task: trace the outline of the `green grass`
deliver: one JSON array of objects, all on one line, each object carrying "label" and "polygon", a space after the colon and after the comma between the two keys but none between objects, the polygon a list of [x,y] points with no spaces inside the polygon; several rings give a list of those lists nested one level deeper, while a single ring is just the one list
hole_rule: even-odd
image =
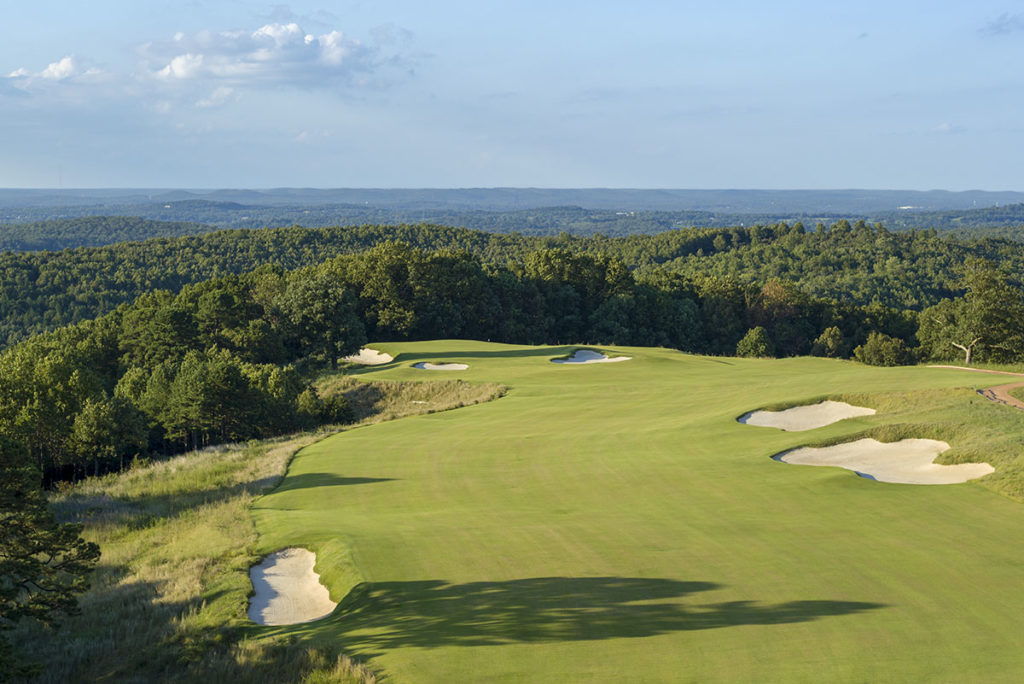
[{"label": "green grass", "polygon": [[[875,368],[825,359],[758,360],[709,358],[656,349],[605,349],[634,357],[626,363],[571,366],[548,363],[573,347],[530,348],[460,341],[372,345],[397,357],[392,364],[357,371],[363,380],[422,381],[410,364],[424,360],[468,363],[469,369],[446,377],[509,387],[499,401],[352,429],[302,449],[279,489],[253,502],[260,554],[296,544],[319,551],[318,570],[341,607],[328,619],[302,626],[250,629],[253,640],[290,638],[311,648],[340,649],[398,682],[523,681],[809,682],[1018,681],[1024,669],[1024,546],[1024,507],[1013,498],[1024,495],[1024,413],[983,400],[972,390],[1001,381],[996,376],[927,368]],[[979,482],[948,486],[910,486],[871,482],[842,469],[798,467],[772,461],[769,455],[796,446],[864,435],[937,437],[950,442],[949,462],[984,456],[998,471]],[[735,418],[751,409],[825,398],[843,398],[879,409],[878,413],[801,434],[740,425]]]}]

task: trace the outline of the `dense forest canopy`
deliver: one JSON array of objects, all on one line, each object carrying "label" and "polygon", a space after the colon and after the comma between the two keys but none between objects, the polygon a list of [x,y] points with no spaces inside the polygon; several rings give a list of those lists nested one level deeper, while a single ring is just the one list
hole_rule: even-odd
[{"label": "dense forest canopy", "polygon": [[722,229],[685,229],[617,238],[562,235],[545,237],[493,233],[430,225],[341,227],[312,229],[294,227],[264,230],[233,230],[54,252],[9,252],[0,254],[0,342],[10,344],[35,333],[100,316],[148,291],[164,289],[176,292],[188,284],[223,275],[245,273],[267,263],[291,270],[337,256],[359,252],[393,239],[417,248],[465,250],[485,263],[502,266],[523,261],[529,252],[556,247],[574,253],[615,257],[639,275],[665,271],[695,278],[710,276],[731,278],[745,285],[765,284],[770,278],[791,283],[805,294],[863,305],[875,303],[895,308],[919,310],[963,293],[956,268],[972,257],[994,260],[1019,273],[1024,261],[1024,246],[1009,240],[992,239],[967,241],[944,238],[931,231],[890,232],[881,227],[841,220],[827,227],[780,224]]}]

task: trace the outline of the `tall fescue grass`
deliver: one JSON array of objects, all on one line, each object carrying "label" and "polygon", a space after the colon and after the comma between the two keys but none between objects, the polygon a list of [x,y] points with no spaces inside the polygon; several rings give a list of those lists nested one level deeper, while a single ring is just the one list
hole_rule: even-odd
[{"label": "tall fescue grass", "polygon": [[[55,493],[51,501],[59,518],[84,523],[86,538],[99,544],[103,552],[89,591],[81,599],[82,615],[68,619],[56,632],[26,623],[12,636],[17,646],[44,666],[38,682],[107,681],[138,682],[167,681],[235,682],[375,682],[376,675],[342,654],[315,649],[280,638],[262,638],[245,614],[250,587],[248,569],[260,559],[251,551],[257,538],[250,512],[252,500],[276,487],[296,451],[337,430],[327,428],[318,432],[198,451],[161,462],[138,462],[127,472],[89,479]],[[381,382],[364,383],[334,375],[323,382],[325,394],[344,393],[362,423],[448,409],[497,398],[504,390],[499,385],[472,385],[458,381],[411,383]]]},{"label": "tall fescue grass", "polygon": [[331,396],[339,393],[345,396],[356,420],[367,423],[379,422],[415,414],[430,413],[476,404],[497,398],[504,394],[506,388],[496,383],[471,384],[461,380],[416,382],[376,381],[360,381],[350,376],[340,375],[327,376],[319,382],[317,388],[321,396]]}]

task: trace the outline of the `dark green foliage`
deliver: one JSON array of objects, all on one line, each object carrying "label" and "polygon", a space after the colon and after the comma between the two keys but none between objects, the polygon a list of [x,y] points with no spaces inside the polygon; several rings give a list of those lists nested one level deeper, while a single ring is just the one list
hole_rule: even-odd
[{"label": "dark green foliage", "polygon": [[[797,289],[811,296],[865,305],[875,302],[918,310],[963,293],[956,268],[972,256],[996,260],[1018,271],[1024,268],[1024,246],[1004,239],[967,242],[939,238],[933,231],[890,233],[882,228],[842,221],[807,234],[799,223],[718,229],[684,229],[618,238],[558,236],[532,237],[519,234],[493,234],[431,225],[371,226],[314,229],[228,230],[201,235],[53,252],[0,254],[0,340],[11,344],[31,334],[102,315],[144,293],[162,289],[176,293],[186,285],[232,273],[241,274],[271,263],[284,270],[320,263],[337,255],[360,253],[391,240],[435,251],[468,252],[489,266],[523,265],[531,252],[553,249],[600,258],[613,258],[642,278],[657,269],[681,273],[696,281],[710,276],[759,287],[771,279],[797,284]],[[424,290],[415,279],[402,286],[400,269],[389,275],[396,290],[381,292],[391,298],[381,310],[380,330],[408,330],[406,298]],[[231,301],[205,303],[212,324],[226,322],[218,317]],[[717,347],[730,352],[743,332],[724,331]],[[364,315],[370,338],[377,337],[377,319]],[[444,318],[442,313],[429,318],[431,327]],[[434,277],[431,284],[444,287],[446,279]],[[545,277],[543,263],[537,262],[537,275]],[[169,312],[168,326],[179,324]],[[465,273],[447,282],[459,282]]]},{"label": "dark green foliage", "polygon": [[994,263],[983,260],[969,260],[963,269],[963,285],[967,291],[965,298],[953,300],[946,299],[920,313],[918,336],[923,357],[938,360],[960,360],[969,364],[976,357],[986,361],[1006,362],[1020,359],[1024,346],[1024,295],[1019,284],[1015,283]]},{"label": "dark green foliage", "polygon": [[841,330],[836,326],[831,326],[827,328],[814,340],[811,351],[812,355],[833,358],[841,358],[846,356],[848,349]]},{"label": "dark green foliage", "polygon": [[879,332],[871,332],[866,342],[854,349],[854,355],[857,360],[866,364],[878,366],[893,366],[911,364],[914,360],[913,355],[907,348],[904,341]]},{"label": "dark green foliage", "polygon": [[83,246],[97,246],[133,240],[141,240],[159,236],[167,237],[198,234],[211,231],[214,227],[196,223],[156,221],[134,216],[87,216],[73,219],[52,219],[34,223],[9,225],[0,228],[0,251],[23,251],[50,250],[54,251]]},{"label": "dark green foliage", "polygon": [[3,633],[23,619],[31,619],[53,626],[62,615],[72,615],[78,613],[77,596],[88,588],[88,576],[99,557],[99,547],[80,538],[81,525],[57,523],[49,510],[41,486],[39,472],[32,466],[26,449],[4,437],[0,437],[0,681],[6,681],[13,676],[29,672],[32,666],[11,649]]},{"label": "dark green foliage", "polygon": [[774,356],[774,346],[765,328],[761,326],[751,328],[737,344],[736,351],[736,356],[759,358]]}]

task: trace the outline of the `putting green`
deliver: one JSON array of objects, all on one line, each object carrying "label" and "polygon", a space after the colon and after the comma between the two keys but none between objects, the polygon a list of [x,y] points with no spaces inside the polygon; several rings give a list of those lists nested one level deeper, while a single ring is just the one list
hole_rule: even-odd
[{"label": "putting green", "polygon": [[[631,362],[574,366],[548,363],[573,347],[523,347],[450,340],[372,346],[395,356],[395,364],[358,371],[370,379],[425,380],[410,364],[423,360],[469,364],[456,378],[506,383],[508,395],[486,404],[353,429],[306,448],[297,456],[280,488],[254,504],[262,552],[298,545],[318,551],[317,570],[337,601],[357,586],[331,617],[311,624],[253,630],[335,645],[401,682],[540,681],[751,681],[1019,681],[1024,665],[1024,506],[974,483],[924,488],[873,482],[839,468],[796,468],[770,459],[784,449],[856,433],[896,419],[885,411],[801,433],[756,429],[736,422],[737,416],[760,407],[839,395],[986,386],[993,378],[954,370],[917,367],[883,369],[824,359],[753,360],[699,357],[665,349],[613,348],[604,352],[632,356]],[[975,409],[1024,426],[1011,410],[978,399]]]}]

